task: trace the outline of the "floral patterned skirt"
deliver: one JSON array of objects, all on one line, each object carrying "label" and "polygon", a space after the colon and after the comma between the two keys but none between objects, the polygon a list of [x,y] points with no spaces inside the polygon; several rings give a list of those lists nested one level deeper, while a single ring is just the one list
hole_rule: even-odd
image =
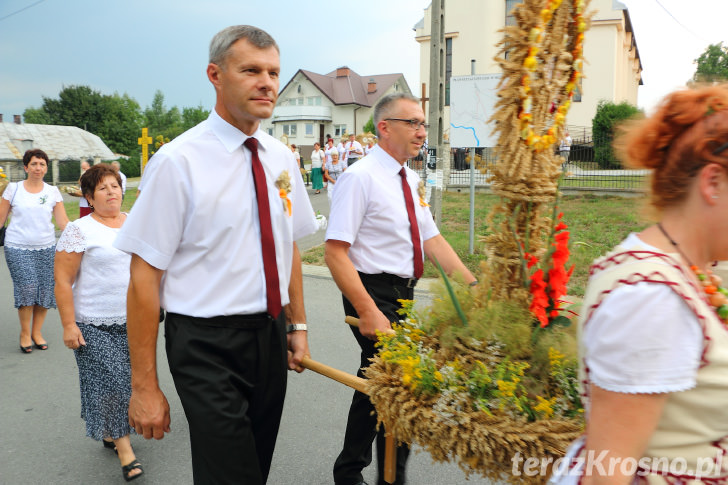
[{"label": "floral patterned skirt", "polygon": [[57,308],[54,293],[54,267],[55,245],[48,248],[40,249],[23,249],[5,246],[4,251],[6,260],[14,286],[14,308],[37,305],[46,308]]},{"label": "floral patterned skirt", "polygon": [[128,406],[131,393],[131,375],[126,325],[88,325],[77,323],[87,345],[74,350],[79,372],[81,403],[81,417],[86,423],[86,435],[96,440],[107,438],[117,439],[130,434],[131,430],[128,421]]}]

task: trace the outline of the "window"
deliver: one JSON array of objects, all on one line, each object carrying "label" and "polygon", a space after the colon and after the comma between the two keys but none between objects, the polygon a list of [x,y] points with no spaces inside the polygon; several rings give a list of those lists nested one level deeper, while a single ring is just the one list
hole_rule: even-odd
[{"label": "window", "polygon": [[271,136],[274,136],[274,129],[275,128],[271,127],[266,129],[267,133]]},{"label": "window", "polygon": [[448,106],[450,105],[450,79],[452,75],[452,38],[445,38],[446,47],[445,68],[445,105]]},{"label": "window", "polygon": [[306,99],[308,107],[309,106],[321,106],[322,102],[322,100],[321,96],[313,96],[311,97],[307,97]]},{"label": "window", "polygon": [[344,124],[337,124],[339,125],[334,125],[334,136],[339,137],[343,136],[346,132],[346,125]]},{"label": "window", "polygon": [[314,125],[311,123],[306,123],[305,126],[305,135],[308,136],[313,136],[314,134]]},{"label": "window", "polygon": [[283,133],[288,136],[295,137],[297,133],[297,125],[295,124],[284,124],[282,125],[283,129]]},{"label": "window", "polygon": [[516,25],[516,21],[514,15],[513,17],[512,11],[516,4],[521,2],[523,0],[506,0],[505,2],[506,6],[506,10],[505,25],[508,26],[512,25]]},{"label": "window", "polygon": [[[514,16],[512,12],[514,7],[522,0],[506,0],[505,5],[506,14],[505,17],[505,25],[508,26],[516,25],[516,21]],[[509,58],[509,52],[507,49],[504,56],[506,60]]]},{"label": "window", "polygon": [[580,77],[574,90],[574,95],[572,98],[572,102],[581,102],[582,100],[582,93],[583,89],[582,80],[583,78]]},{"label": "window", "polygon": [[293,102],[292,104],[301,106],[304,105],[304,98],[302,97],[298,97],[300,98],[295,98],[292,100]]}]

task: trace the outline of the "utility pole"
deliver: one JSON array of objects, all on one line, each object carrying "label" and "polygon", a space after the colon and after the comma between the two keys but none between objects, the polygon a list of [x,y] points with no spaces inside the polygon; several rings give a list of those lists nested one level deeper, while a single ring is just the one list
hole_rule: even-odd
[{"label": "utility pole", "polygon": [[446,153],[443,141],[443,114],[445,90],[445,0],[433,0],[431,4],[430,55],[429,96],[429,103],[428,118],[430,126],[428,133],[428,169],[432,168],[432,159],[435,158],[435,171],[436,181],[431,200],[432,211],[437,225],[441,226],[442,200],[444,163],[449,163],[449,153]]}]

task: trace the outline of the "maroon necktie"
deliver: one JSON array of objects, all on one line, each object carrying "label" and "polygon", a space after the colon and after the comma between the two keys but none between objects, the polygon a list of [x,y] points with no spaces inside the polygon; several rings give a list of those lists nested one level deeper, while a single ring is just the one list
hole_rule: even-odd
[{"label": "maroon necktie", "polygon": [[420,238],[419,228],[417,223],[411,189],[407,181],[405,168],[403,167],[399,173],[401,177],[403,191],[410,225],[413,248],[414,266],[414,278],[419,279],[423,273],[423,259]]},{"label": "maroon necktie", "polygon": [[258,156],[258,142],[256,138],[250,137],[243,144],[251,151],[252,159],[252,171],[254,180],[260,225],[262,252],[266,285],[267,311],[274,319],[281,313],[281,299],[279,285],[279,281],[269,203],[265,172]]}]

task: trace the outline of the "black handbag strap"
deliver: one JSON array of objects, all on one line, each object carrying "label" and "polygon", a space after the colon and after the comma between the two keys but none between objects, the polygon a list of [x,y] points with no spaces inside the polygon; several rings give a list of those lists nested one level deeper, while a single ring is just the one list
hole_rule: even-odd
[{"label": "black handbag strap", "polygon": [[9,217],[9,215],[12,209],[12,202],[13,202],[19,188],[18,185],[21,182],[16,182],[15,185],[15,190],[12,197],[10,201],[10,207],[8,212],[8,216],[6,216],[5,223],[4,221],[3,227],[7,227],[7,221]]}]

